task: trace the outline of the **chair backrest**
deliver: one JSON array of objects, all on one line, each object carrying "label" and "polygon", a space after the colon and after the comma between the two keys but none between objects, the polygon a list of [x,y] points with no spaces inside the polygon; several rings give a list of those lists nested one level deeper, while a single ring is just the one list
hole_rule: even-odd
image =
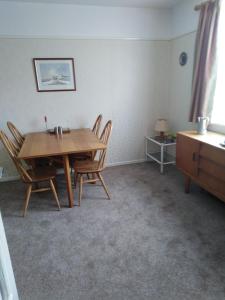
[{"label": "chair backrest", "polygon": [[94,134],[98,136],[101,124],[102,119],[102,115],[100,114],[97,118],[93,127],[92,132],[96,133]]},{"label": "chair backrest", "polygon": [[[106,124],[102,132],[100,139],[101,142],[108,146],[108,143],[109,139],[112,129],[112,122],[110,119]],[[107,146],[106,149],[100,151],[99,158],[99,163],[98,167],[99,169],[103,169],[105,164],[106,153],[107,151]]]},{"label": "chair backrest", "polygon": [[9,129],[16,141],[19,147],[21,148],[24,141],[24,137],[23,136],[15,126],[14,124],[8,121],[7,124],[7,125]]},{"label": "chair backrest", "polygon": [[2,131],[0,131],[0,138],[2,142],[10,156],[14,163],[20,175],[22,180],[26,182],[31,182],[32,180],[32,179],[24,167],[21,161],[22,160],[19,160],[17,156],[18,156],[19,151],[18,149],[12,140],[9,139],[6,134]]}]

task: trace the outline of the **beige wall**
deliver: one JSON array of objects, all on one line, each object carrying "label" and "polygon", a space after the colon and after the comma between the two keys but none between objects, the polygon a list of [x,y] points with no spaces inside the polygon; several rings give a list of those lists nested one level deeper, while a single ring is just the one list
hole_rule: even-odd
[{"label": "beige wall", "polygon": [[[148,8],[109,6],[87,5],[76,5],[72,4],[73,1],[53,1],[29,1],[8,1],[0,0],[0,36],[40,37],[61,38],[125,38],[155,40],[168,40],[171,36],[171,8]],[[105,1],[105,3],[110,4],[110,1]],[[60,27],[55,25],[60,23]]]},{"label": "beige wall", "polygon": [[[144,136],[151,133],[155,120],[159,117],[166,117],[168,110],[170,67],[170,42],[111,40],[32,39],[0,38],[0,64],[1,68],[0,81],[0,108],[1,114],[0,127],[6,130],[6,121],[11,119],[24,133],[31,131],[44,130],[43,116],[47,115],[51,127],[57,124],[73,128],[82,127],[91,127],[98,113],[103,113],[104,122],[112,118],[114,126],[108,158],[109,164],[140,160],[144,159]],[[77,87],[77,92],[62,92],[40,93],[36,92],[32,63],[32,57],[74,57]],[[5,167],[5,176],[9,178],[16,174],[6,154],[1,147],[0,152],[0,166]]]}]

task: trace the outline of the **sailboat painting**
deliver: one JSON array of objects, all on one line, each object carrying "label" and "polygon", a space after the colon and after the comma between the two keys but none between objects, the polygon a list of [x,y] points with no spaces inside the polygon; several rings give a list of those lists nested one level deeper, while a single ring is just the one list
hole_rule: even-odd
[{"label": "sailboat painting", "polygon": [[35,73],[36,85],[38,92],[57,91],[76,91],[75,77],[74,66],[74,62],[73,58],[34,58],[33,61]]}]

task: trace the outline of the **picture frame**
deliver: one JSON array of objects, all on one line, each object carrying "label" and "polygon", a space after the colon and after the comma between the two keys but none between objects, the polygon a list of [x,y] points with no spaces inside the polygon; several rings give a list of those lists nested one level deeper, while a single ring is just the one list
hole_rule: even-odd
[{"label": "picture frame", "polygon": [[38,92],[47,92],[68,91],[76,91],[75,71],[74,64],[74,58],[33,58],[33,66],[35,75],[36,87]]}]

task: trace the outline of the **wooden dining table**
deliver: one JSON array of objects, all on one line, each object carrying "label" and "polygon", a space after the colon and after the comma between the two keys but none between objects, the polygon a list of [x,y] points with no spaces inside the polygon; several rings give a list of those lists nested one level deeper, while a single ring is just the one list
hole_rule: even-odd
[{"label": "wooden dining table", "polygon": [[70,208],[74,207],[74,199],[71,178],[69,155],[76,153],[82,153],[100,150],[105,149],[106,145],[100,141],[100,139],[89,129],[74,129],[60,136],[46,132],[36,132],[30,133],[25,136],[25,140],[19,153],[18,158],[26,160],[34,161],[38,158],[58,156],[59,157],[63,157],[63,162],[64,170],[67,186],[68,199]]}]

